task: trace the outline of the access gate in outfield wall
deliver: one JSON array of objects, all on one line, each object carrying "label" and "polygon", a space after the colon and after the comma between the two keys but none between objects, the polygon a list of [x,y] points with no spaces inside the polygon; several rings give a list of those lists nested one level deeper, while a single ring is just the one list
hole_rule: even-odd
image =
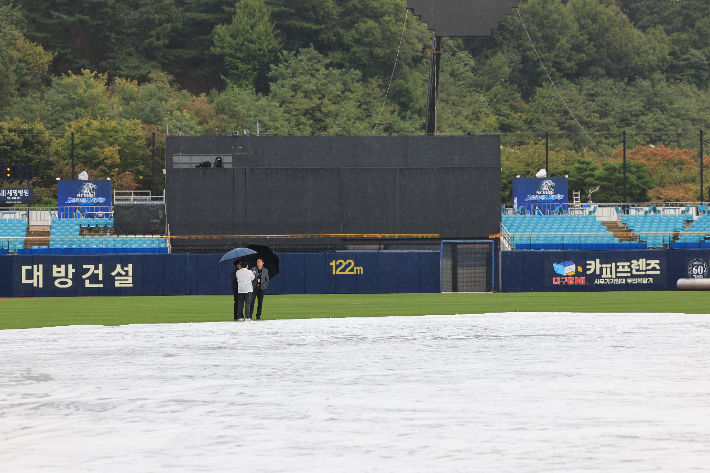
[{"label": "access gate in outfield wall", "polygon": [[507,292],[570,292],[677,290],[677,280],[683,278],[707,278],[710,264],[710,250],[699,250],[577,251],[507,251],[502,253],[502,291]]},{"label": "access gate in outfield wall", "polygon": [[[73,297],[106,296],[218,295],[232,295],[230,274],[234,269],[233,263],[219,263],[222,254],[108,255],[66,255],[0,256],[0,297]],[[277,253],[280,259],[280,274],[271,280],[267,294],[310,294],[433,293],[440,292],[440,253],[436,251],[364,251],[358,252],[310,253]]]}]

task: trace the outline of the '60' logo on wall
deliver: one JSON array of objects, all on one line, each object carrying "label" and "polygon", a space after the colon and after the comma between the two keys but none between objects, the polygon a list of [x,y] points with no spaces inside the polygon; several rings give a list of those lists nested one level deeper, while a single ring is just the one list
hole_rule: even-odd
[{"label": "'60' logo on wall", "polygon": [[695,279],[703,279],[708,277],[708,264],[702,259],[693,259],[688,265],[688,277]]}]

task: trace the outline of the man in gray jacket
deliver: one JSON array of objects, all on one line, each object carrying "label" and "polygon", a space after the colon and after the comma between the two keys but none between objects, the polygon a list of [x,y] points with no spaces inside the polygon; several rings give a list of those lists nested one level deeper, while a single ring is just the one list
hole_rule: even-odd
[{"label": "man in gray jacket", "polygon": [[256,316],[256,320],[260,320],[261,318],[263,300],[265,292],[268,288],[269,280],[269,274],[268,269],[264,267],[264,261],[260,257],[257,261],[257,266],[253,273],[255,277],[253,281],[253,296],[251,302],[251,308],[250,313],[253,313],[254,306],[256,298],[258,301]]}]

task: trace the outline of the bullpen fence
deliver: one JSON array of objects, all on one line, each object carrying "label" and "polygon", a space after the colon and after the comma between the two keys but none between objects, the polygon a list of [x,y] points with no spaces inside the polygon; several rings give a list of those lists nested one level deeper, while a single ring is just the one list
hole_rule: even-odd
[{"label": "bullpen fence", "polygon": [[[154,254],[102,255],[34,255],[0,256],[0,297],[62,297],[129,296],[216,295],[232,295],[230,275],[234,268],[233,263],[219,263],[222,254]],[[271,280],[267,294],[362,294],[385,293],[436,293],[440,291],[440,253],[435,251],[364,251],[359,252],[307,253],[277,253],[280,259],[280,274]]]}]

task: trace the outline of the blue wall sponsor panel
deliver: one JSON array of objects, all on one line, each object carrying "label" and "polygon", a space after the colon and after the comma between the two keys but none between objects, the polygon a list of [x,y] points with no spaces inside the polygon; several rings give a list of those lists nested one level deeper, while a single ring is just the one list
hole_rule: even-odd
[{"label": "blue wall sponsor panel", "polygon": [[[220,254],[163,254],[106,255],[34,255],[0,256],[0,297],[61,297],[195,295],[231,295],[231,273],[234,267],[231,263],[219,263]],[[439,292],[440,258],[439,252],[365,251],[361,252],[309,253],[280,253],[280,274],[270,281],[268,294],[321,294],[334,293],[347,294]]]},{"label": "blue wall sponsor panel", "polygon": [[677,279],[690,277],[691,270],[686,262],[693,257],[696,265],[707,264],[710,268],[710,253],[705,250],[608,250],[604,251],[555,251],[523,252],[509,251],[503,252],[502,265],[503,292],[585,292],[677,290]]}]

